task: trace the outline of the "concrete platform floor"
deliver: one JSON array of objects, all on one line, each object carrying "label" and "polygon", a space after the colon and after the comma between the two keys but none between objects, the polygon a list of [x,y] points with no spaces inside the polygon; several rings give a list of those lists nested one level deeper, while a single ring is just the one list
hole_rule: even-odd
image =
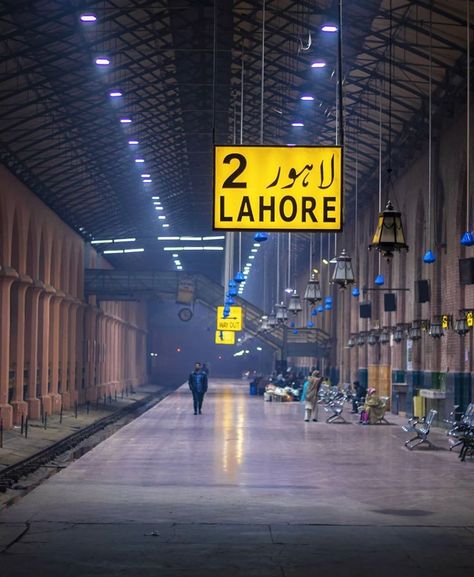
[{"label": "concrete platform floor", "polygon": [[460,463],[455,454],[447,452],[445,439],[439,435],[439,450],[407,451],[403,445],[406,436],[398,425],[359,426],[353,416],[350,424],[303,423],[302,407],[297,404],[264,403],[261,397],[248,397],[248,383],[212,380],[202,416],[194,416],[189,391],[183,387],[0,515],[0,565],[2,577],[24,577],[33,573],[53,577],[105,576],[176,577],[224,576],[305,577],[310,575],[359,576],[370,574],[404,577],[430,574],[435,577],[474,575],[474,460]]}]

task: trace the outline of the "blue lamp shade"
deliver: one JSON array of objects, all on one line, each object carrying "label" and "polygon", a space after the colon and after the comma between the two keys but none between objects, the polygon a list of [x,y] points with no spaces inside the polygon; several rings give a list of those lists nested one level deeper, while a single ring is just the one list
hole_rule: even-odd
[{"label": "blue lamp shade", "polygon": [[354,287],[352,290],[352,296],[356,298],[360,296],[360,291],[358,287]]},{"label": "blue lamp shade", "polygon": [[325,305],[332,305],[333,301],[332,297],[329,296],[325,298]]},{"label": "blue lamp shade", "polygon": [[317,310],[318,313],[320,313],[324,312],[324,307],[323,305],[319,305],[316,310]]},{"label": "blue lamp shade", "polygon": [[314,327],[314,323],[312,321],[308,321],[307,326],[308,328],[312,328]]},{"label": "blue lamp shade", "polygon": [[293,320],[290,324],[290,327],[293,328],[295,327],[295,323]]},{"label": "blue lamp shade", "polygon": [[319,311],[315,308],[314,307],[311,311],[311,316],[317,316],[318,312]]},{"label": "blue lamp shade", "polygon": [[237,284],[234,280],[230,280],[228,284],[228,292],[227,294],[232,297],[237,296],[238,293],[237,288]]},{"label": "blue lamp shade", "polygon": [[298,330],[296,329],[294,329],[293,332],[293,334],[296,334],[294,335],[298,334]]},{"label": "blue lamp shade", "polygon": [[[224,305],[229,306],[231,306],[235,304],[235,303],[234,299],[230,296],[227,296],[227,297],[224,302]],[[226,294],[229,295],[229,293]]]},{"label": "blue lamp shade", "polygon": [[379,286],[384,285],[385,280],[384,279],[384,275],[382,274],[378,274],[375,279],[374,283]]},{"label": "blue lamp shade", "polygon": [[470,232],[465,232],[462,236],[460,241],[461,245],[466,246],[470,246],[474,245],[474,235]]},{"label": "blue lamp shade", "polygon": [[235,276],[234,279],[236,283],[243,283],[241,282],[245,281],[245,277],[243,273],[239,271]]},{"label": "blue lamp shade", "polygon": [[259,242],[259,243],[267,241],[269,236],[268,233],[264,232],[257,232],[254,236],[254,241]]},{"label": "blue lamp shade", "polygon": [[330,311],[328,310],[332,310],[332,304],[325,304],[324,309]]},{"label": "blue lamp shade", "polygon": [[432,251],[431,250],[427,250],[423,257],[423,262],[427,264],[431,264],[435,262],[436,261],[436,257]]}]

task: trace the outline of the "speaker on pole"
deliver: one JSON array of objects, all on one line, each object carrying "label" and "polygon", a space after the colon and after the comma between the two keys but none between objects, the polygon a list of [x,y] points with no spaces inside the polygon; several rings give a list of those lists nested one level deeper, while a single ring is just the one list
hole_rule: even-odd
[{"label": "speaker on pole", "polygon": [[415,281],[415,299],[417,303],[424,303],[430,301],[430,286],[429,281],[425,279]]},{"label": "speaker on pole", "polygon": [[393,293],[384,293],[384,311],[387,312],[392,312],[397,310],[396,307],[396,295]]},{"label": "speaker on pole", "polygon": [[369,302],[364,302],[360,303],[360,318],[371,318],[371,303]]},{"label": "speaker on pole", "polygon": [[459,259],[459,266],[460,284],[463,285],[474,284],[474,258],[465,258],[463,259]]}]

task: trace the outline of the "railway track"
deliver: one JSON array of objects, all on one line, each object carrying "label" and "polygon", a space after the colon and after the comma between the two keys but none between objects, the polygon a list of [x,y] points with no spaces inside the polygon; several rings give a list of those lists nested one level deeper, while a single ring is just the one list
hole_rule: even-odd
[{"label": "railway track", "polygon": [[5,493],[8,489],[13,487],[20,479],[27,476],[43,467],[64,453],[71,450],[86,439],[94,435],[126,417],[132,416],[136,418],[154,406],[169,394],[172,389],[156,394],[152,394],[97,421],[68,436],[63,439],[15,464],[8,467],[0,471],[0,492]]}]

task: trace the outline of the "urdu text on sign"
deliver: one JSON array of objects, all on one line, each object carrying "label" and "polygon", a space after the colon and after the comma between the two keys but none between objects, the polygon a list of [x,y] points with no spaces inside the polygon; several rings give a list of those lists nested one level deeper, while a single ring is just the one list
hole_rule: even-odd
[{"label": "urdu text on sign", "polygon": [[342,148],[337,146],[328,147],[308,146],[287,147],[283,146],[214,146],[214,214],[213,229],[218,230],[305,230],[342,231],[343,188],[342,177]]}]

